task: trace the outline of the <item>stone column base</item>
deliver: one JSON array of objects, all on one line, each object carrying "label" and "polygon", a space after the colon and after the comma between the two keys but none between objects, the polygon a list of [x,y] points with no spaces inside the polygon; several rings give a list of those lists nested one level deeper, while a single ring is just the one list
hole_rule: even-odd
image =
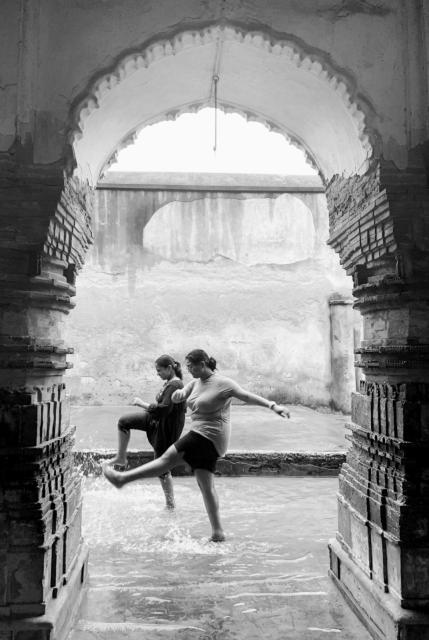
[{"label": "stone column base", "polygon": [[88,569],[88,548],[83,542],[73,567],[67,578],[67,583],[62,586],[57,598],[52,599],[47,606],[47,613],[41,616],[8,620],[4,618],[0,620],[0,637],[5,640],[65,640],[70,632],[75,621],[81,605],[87,583]]},{"label": "stone column base", "polygon": [[345,552],[337,540],[331,540],[329,544],[330,560],[330,567],[329,574],[353,610],[376,640],[429,640],[429,613],[403,608],[398,604],[397,600],[387,593],[382,593]]}]

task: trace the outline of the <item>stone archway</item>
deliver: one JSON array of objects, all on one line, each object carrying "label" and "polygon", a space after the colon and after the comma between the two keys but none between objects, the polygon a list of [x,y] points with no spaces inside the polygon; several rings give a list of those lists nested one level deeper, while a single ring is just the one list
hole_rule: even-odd
[{"label": "stone archway", "polygon": [[[374,633],[392,638],[417,625],[428,627],[427,618],[407,614],[402,608],[424,608],[429,600],[427,589],[429,534],[414,529],[413,523],[420,521],[419,511],[427,499],[423,482],[425,463],[417,452],[427,436],[424,427],[429,395],[426,364],[428,355],[429,329],[423,318],[428,311],[428,228],[424,212],[427,206],[426,175],[422,155],[414,154],[415,166],[401,171],[381,158],[378,138],[371,126],[374,115],[369,103],[360,99],[348,75],[328,65],[323,53],[303,49],[299,44],[266,32],[248,32],[236,26],[216,25],[179,34],[150,44],[148,48],[130,54],[92,86],[91,97],[76,107],[75,115],[80,131],[71,137],[81,177],[96,176],[120,139],[125,142],[138,126],[210,104],[212,74],[219,75],[219,100],[225,109],[247,113],[292,137],[316,164],[327,187],[330,216],[330,244],[336,249],[347,272],[353,276],[358,307],[364,315],[364,341],[359,351],[361,367],[365,375],[360,391],[353,396],[353,429],[352,448],[340,479],[338,539],[331,545],[331,571],[335,581]],[[124,136],[114,129],[103,141],[103,152],[96,159],[96,133],[106,113],[112,121],[120,110]],[[128,87],[136,86],[137,104],[144,104],[144,114],[129,100]],[[186,78],[173,71],[182,61],[189,74]],[[173,73],[176,78],[165,93],[165,80]],[[414,573],[418,566],[424,579],[415,581]]]},{"label": "stone archway", "polygon": [[[92,236],[89,218],[91,191],[114,149],[140,125],[210,103],[213,72],[221,77],[219,100],[225,108],[248,113],[286,133],[305,148],[325,178],[331,218],[331,242],[354,281],[358,305],[365,317],[365,336],[360,353],[366,380],[353,402],[354,444],[341,477],[339,536],[331,548],[333,576],[376,635],[393,639],[410,627],[428,633],[427,615],[407,614],[404,609],[428,609],[429,531],[426,515],[429,499],[425,478],[427,471],[428,352],[429,330],[425,320],[428,311],[429,233],[426,213],[428,206],[426,175],[422,162],[401,171],[380,159],[381,149],[372,126],[374,115],[371,106],[357,94],[352,77],[328,63],[328,56],[270,30],[256,31],[217,23],[155,39],[121,58],[109,72],[97,74],[72,110],[69,141],[74,148],[75,164],[37,167],[26,176],[15,176],[20,197],[41,224],[25,229],[25,220],[12,221],[8,233],[18,246],[6,247],[7,264],[2,284],[2,348],[1,353],[2,425],[9,425],[4,442],[12,461],[2,484],[16,493],[15,505],[27,506],[7,513],[9,557],[3,611],[16,630],[35,626],[26,616],[47,616],[38,626],[58,634],[66,616],[65,599],[75,599],[85,573],[80,531],[79,489],[71,467],[70,433],[63,417],[62,380],[67,348],[61,343],[61,316],[71,308],[75,270],[80,265]],[[30,510],[33,516],[25,538],[13,540],[15,528],[27,521]]]},{"label": "stone archway", "polygon": [[303,48],[302,44],[268,30],[250,31],[239,26],[215,24],[178,33],[152,43],[124,56],[112,69],[95,79],[88,87],[83,98],[75,105],[72,115],[69,140],[74,150],[77,175],[95,183],[102,169],[119,145],[128,144],[137,128],[210,105],[213,98],[212,78],[218,74],[218,102],[224,110],[237,112],[262,122],[270,128],[280,131],[302,147],[327,181],[336,173],[348,175],[365,173],[377,138],[369,123],[374,116],[368,104],[358,96],[353,83],[344,71],[332,68],[323,52]]}]

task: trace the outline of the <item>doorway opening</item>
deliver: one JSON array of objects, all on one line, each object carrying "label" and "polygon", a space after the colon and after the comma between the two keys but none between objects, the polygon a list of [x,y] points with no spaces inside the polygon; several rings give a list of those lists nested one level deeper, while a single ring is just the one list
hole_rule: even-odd
[{"label": "doorway opening", "polygon": [[[286,442],[274,435],[268,424],[249,449],[320,448],[319,416],[307,410],[347,413],[354,382],[352,350],[357,319],[351,307],[351,282],[339,264],[338,257],[328,245],[328,216],[322,180],[302,150],[291,144],[284,136],[238,114],[206,108],[146,127],[111,157],[98,184],[93,219],[95,241],[79,279],[76,310],[69,324],[68,342],[75,346],[74,367],[66,377],[73,405],[80,406],[78,424],[94,424],[93,407],[104,407],[99,415],[114,426],[119,408],[144,391],[149,397],[156,396],[159,384],[152,365],[160,353],[171,353],[181,361],[189,350],[199,346],[215,356],[224,374],[240,381],[244,387],[276,401],[300,406],[308,431]],[[327,421],[326,450],[344,449],[341,417],[334,413]],[[95,448],[115,444],[114,428],[102,437]],[[341,371],[333,384],[333,358],[341,360]],[[213,151],[213,123],[217,117],[218,147]],[[243,406],[241,422],[243,428],[249,417]],[[244,436],[236,431],[237,445],[244,444]],[[262,414],[254,419],[267,420]]]}]

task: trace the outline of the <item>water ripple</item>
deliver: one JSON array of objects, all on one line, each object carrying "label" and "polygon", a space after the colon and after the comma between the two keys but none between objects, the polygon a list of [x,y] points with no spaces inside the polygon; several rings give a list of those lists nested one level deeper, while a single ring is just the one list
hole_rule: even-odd
[{"label": "water ripple", "polygon": [[326,596],[328,592],[324,591],[314,591],[310,592],[241,592],[237,594],[223,596],[227,599],[231,599],[247,597],[295,597],[318,596]]}]

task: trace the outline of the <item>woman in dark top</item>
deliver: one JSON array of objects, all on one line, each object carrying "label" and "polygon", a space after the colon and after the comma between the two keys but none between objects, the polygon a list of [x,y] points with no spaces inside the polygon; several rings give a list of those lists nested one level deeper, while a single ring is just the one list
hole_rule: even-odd
[{"label": "woman in dark top", "polygon": [[[110,463],[117,470],[125,470],[127,466],[127,449],[130,438],[130,430],[134,429],[146,432],[147,437],[154,450],[154,458],[159,458],[181,435],[184,425],[186,409],[186,402],[173,403],[171,399],[173,392],[183,388],[181,365],[169,355],[162,355],[155,362],[157,374],[165,383],[156,397],[156,402],[148,403],[137,397],[133,400],[134,405],[141,407],[143,411],[122,416],[118,422],[118,452]],[[172,480],[170,470],[159,476],[165,496],[167,508],[174,508],[174,496]]]}]

